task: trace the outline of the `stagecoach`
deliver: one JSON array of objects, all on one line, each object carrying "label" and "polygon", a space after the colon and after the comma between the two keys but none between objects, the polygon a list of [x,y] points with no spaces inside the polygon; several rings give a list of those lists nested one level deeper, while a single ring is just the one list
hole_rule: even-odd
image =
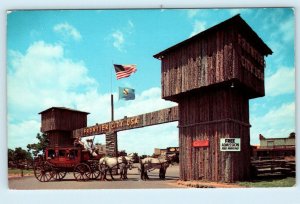
[{"label": "stagecoach", "polygon": [[37,179],[42,182],[47,182],[51,180],[61,180],[65,177],[67,173],[73,173],[74,178],[78,181],[86,181],[92,179],[96,179],[100,176],[100,172],[98,167],[99,163],[99,158],[104,155],[93,156],[88,150],[86,150],[81,147],[56,147],[54,148],[47,148],[44,155],[37,158],[34,163],[34,174]]}]

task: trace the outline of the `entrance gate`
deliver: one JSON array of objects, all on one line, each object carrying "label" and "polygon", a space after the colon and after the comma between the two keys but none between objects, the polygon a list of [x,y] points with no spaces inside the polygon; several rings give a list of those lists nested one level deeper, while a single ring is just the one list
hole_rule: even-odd
[{"label": "entrance gate", "polygon": [[114,155],[118,152],[117,147],[117,132],[126,130],[140,128],[160,124],[176,121],[178,121],[178,107],[169,108],[157,111],[136,116],[130,117],[126,117],[122,119],[101,124],[97,124],[93,126],[83,128],[74,130],[72,134],[73,138],[89,136],[102,134],[106,134],[106,150],[108,155]]},{"label": "entrance gate", "polygon": [[[273,53],[270,49],[257,35],[241,17],[238,15],[192,37],[153,56],[161,61],[162,87],[162,99],[178,102],[178,107],[169,108],[154,112],[88,127],[86,127],[86,112],[85,116],[85,123],[80,123],[69,132],[58,131],[53,125],[45,128],[47,122],[43,123],[43,111],[42,115],[42,130],[59,134],[71,135],[71,138],[81,137],[102,134],[106,134],[106,142],[108,153],[114,155],[117,151],[117,132],[119,131],[175,121],[179,121],[180,180],[197,180],[201,179],[220,182],[233,182],[248,179],[250,172],[250,135],[249,112],[249,100],[258,97],[264,96],[264,72],[265,64],[264,57]],[[48,123],[54,122],[48,118]]]}]

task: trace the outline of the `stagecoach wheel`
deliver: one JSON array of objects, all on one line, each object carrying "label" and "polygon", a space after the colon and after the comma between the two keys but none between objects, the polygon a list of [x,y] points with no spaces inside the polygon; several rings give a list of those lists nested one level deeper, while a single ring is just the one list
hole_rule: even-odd
[{"label": "stagecoach wheel", "polygon": [[89,166],[87,164],[81,163],[75,166],[73,174],[75,179],[78,181],[85,181],[89,180],[90,174],[91,174],[91,170]]},{"label": "stagecoach wheel", "polygon": [[50,180],[52,177],[52,167],[48,164],[46,163],[35,167],[34,170],[34,174],[37,179],[41,182],[46,182],[50,181]]},{"label": "stagecoach wheel", "polygon": [[90,164],[91,174],[90,172],[89,179],[97,179],[100,175],[101,172],[100,171],[98,167],[98,164],[94,162]]},{"label": "stagecoach wheel", "polygon": [[61,180],[65,177],[67,172],[59,170],[60,169],[55,169],[51,172],[52,174],[52,178],[53,176],[54,180]]}]

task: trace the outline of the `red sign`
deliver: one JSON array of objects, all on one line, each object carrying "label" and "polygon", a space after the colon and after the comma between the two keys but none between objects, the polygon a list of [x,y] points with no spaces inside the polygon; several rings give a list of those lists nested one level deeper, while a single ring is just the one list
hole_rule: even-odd
[{"label": "red sign", "polygon": [[208,147],[209,145],[209,140],[197,140],[193,141],[193,147]]}]

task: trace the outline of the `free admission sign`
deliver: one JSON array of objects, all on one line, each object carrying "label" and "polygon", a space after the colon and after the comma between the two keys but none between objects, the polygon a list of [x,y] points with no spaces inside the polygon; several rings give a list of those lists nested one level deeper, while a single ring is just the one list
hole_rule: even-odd
[{"label": "free admission sign", "polygon": [[220,151],[240,151],[240,138],[221,138],[220,141]]}]

